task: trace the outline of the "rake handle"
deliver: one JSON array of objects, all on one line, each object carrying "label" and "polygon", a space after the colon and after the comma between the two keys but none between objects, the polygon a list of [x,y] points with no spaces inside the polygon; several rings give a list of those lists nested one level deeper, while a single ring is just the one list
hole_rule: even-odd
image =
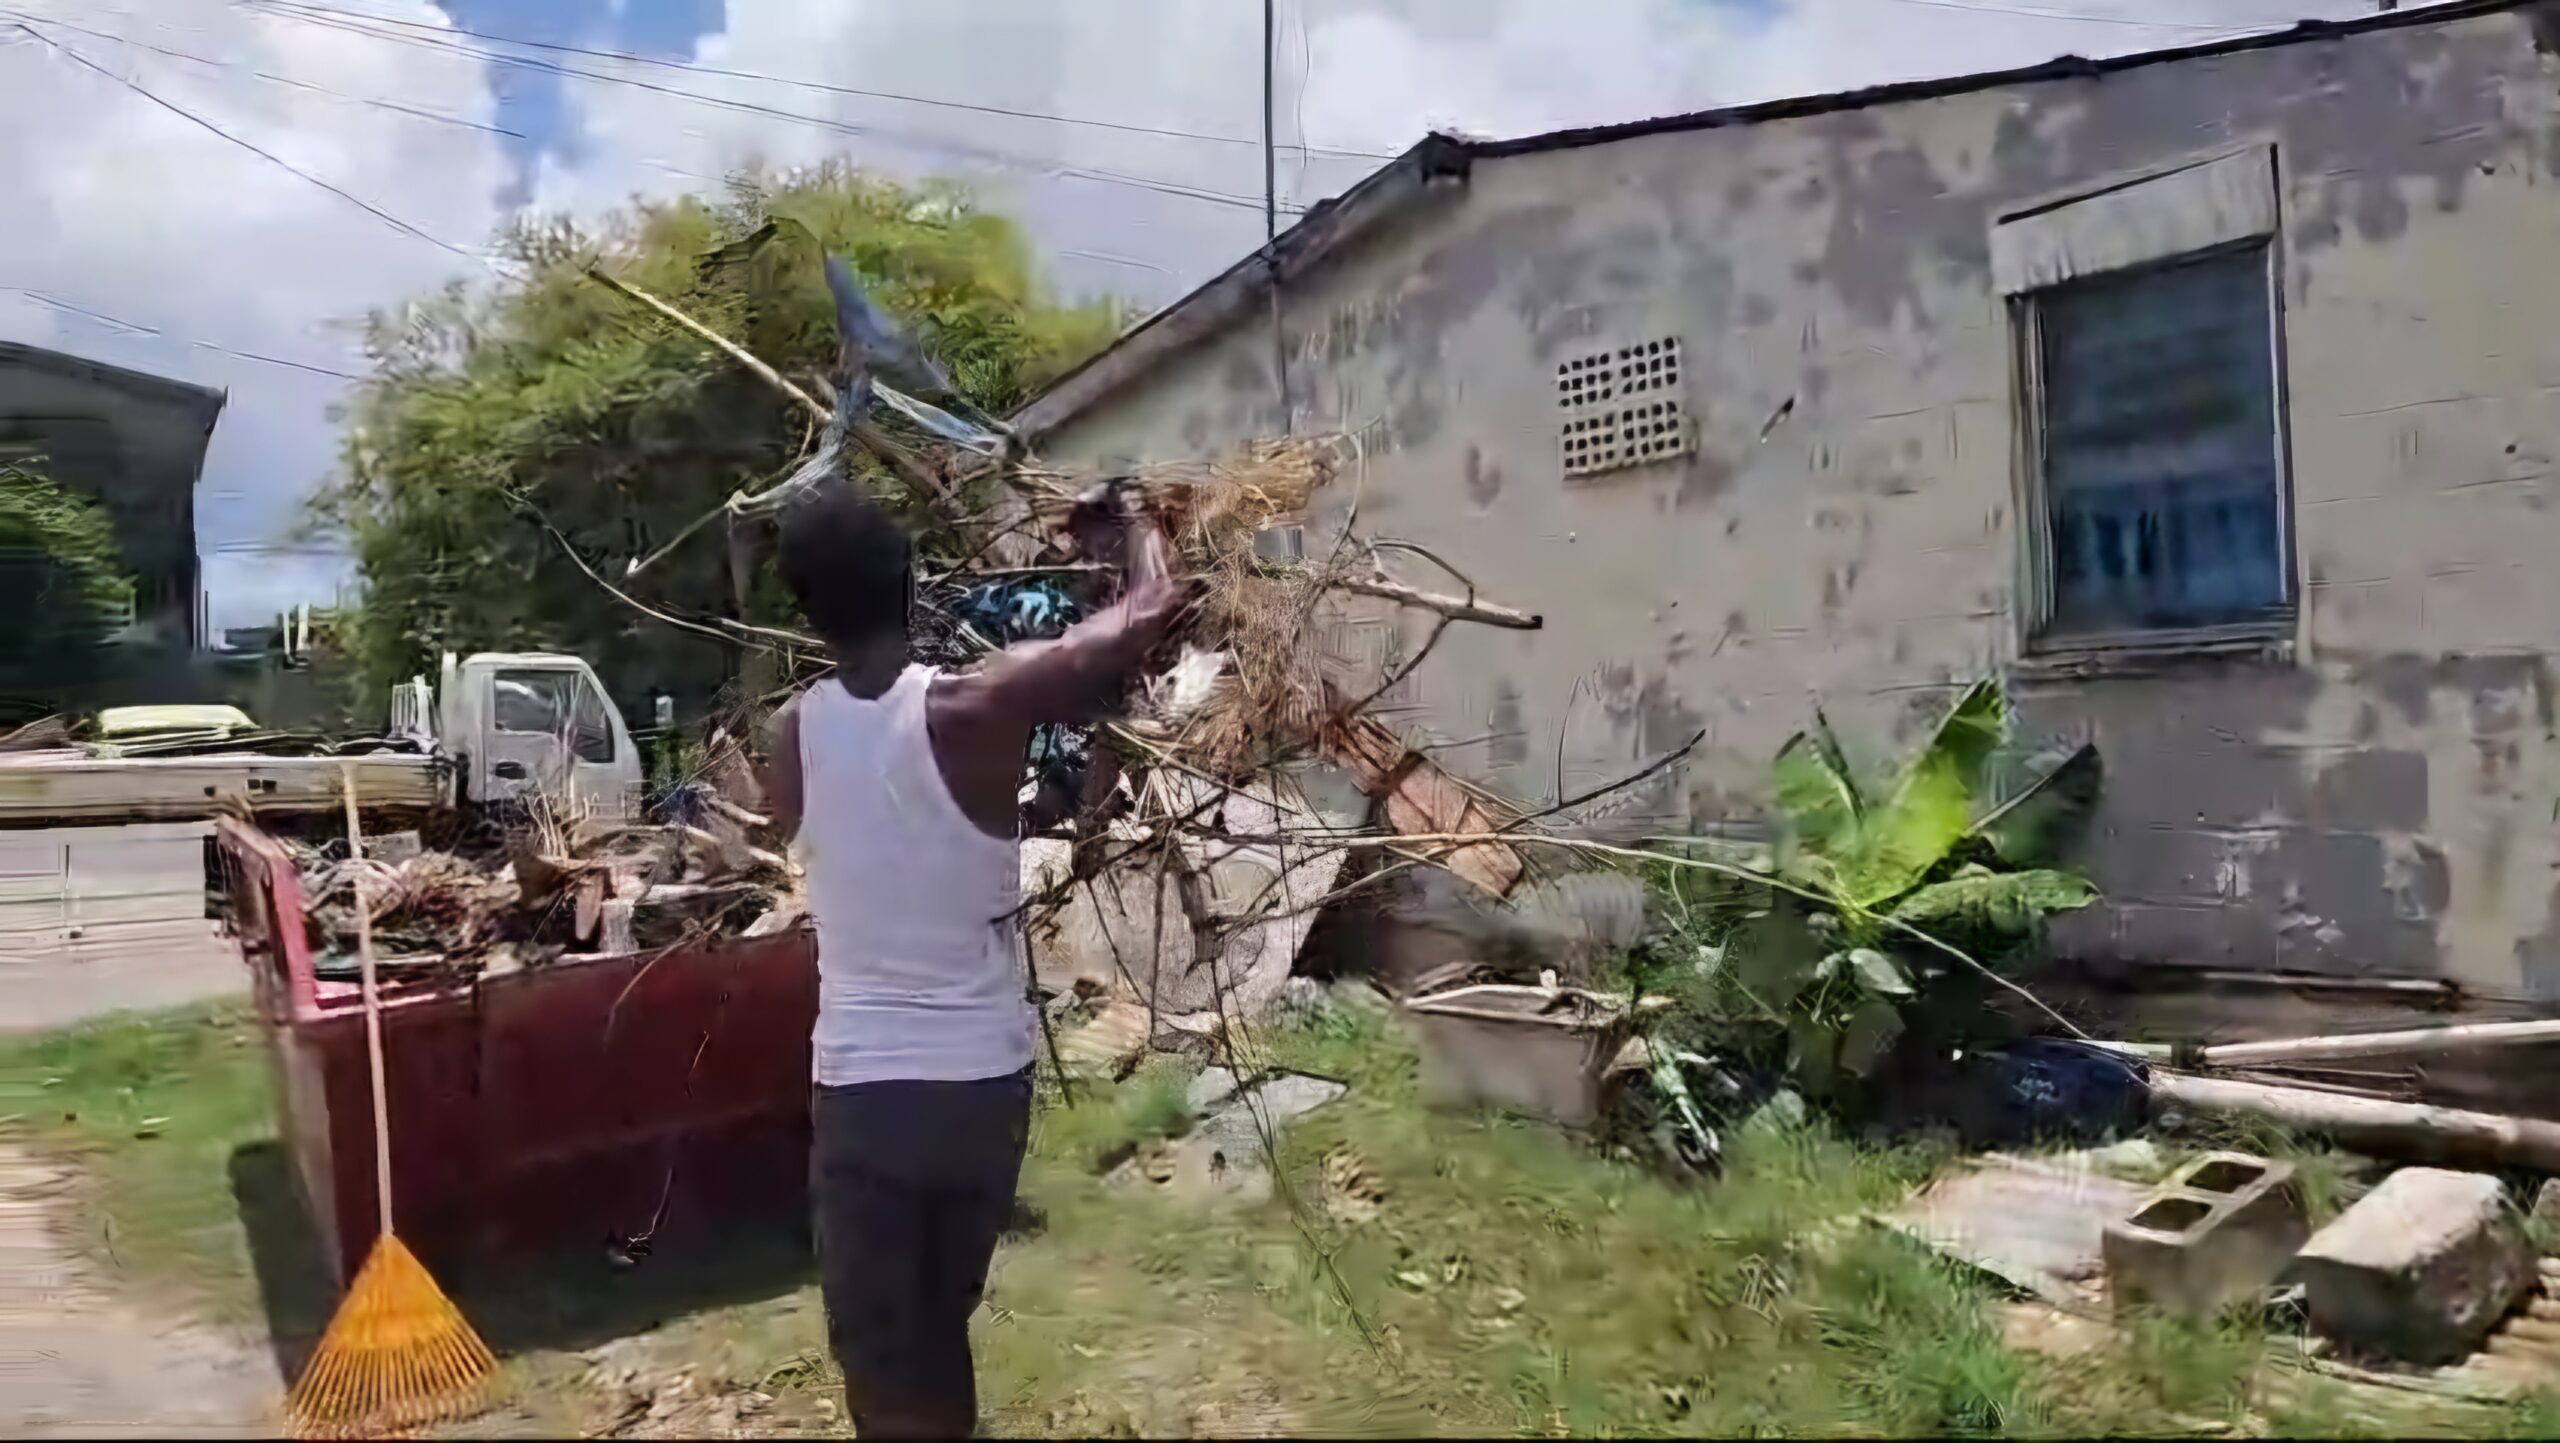
[{"label": "rake handle", "polygon": [[344,805],[354,898],[370,1084],[379,1231],[385,1238],[392,1234],[392,1197],[386,1077],[376,959],[370,928],[370,903],[366,891],[362,831],[359,817],[356,770],[352,761],[342,763]]}]

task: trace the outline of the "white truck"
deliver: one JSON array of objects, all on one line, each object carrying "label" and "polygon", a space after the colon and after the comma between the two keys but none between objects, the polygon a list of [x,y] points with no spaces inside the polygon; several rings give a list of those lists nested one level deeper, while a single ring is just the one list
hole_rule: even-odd
[{"label": "white truck", "polygon": [[[643,804],[645,767],[633,736],[589,665],[577,657],[543,654],[445,655],[436,687],[419,678],[394,690],[391,724],[384,737],[320,748],[260,750],[253,723],[232,708],[136,708],[101,715],[97,742],[0,754],[0,964],[58,957],[164,971],[196,953],[219,956],[206,916],[219,871],[208,866],[213,818],[228,809],[245,809],[271,830],[328,836],[340,832],[346,769],[353,768],[359,804],[377,825],[413,826],[441,815],[522,806],[536,790],[551,805],[604,821],[635,818]],[[151,979],[136,977],[133,1006],[178,999],[153,995]]]},{"label": "white truck", "polygon": [[0,830],[207,819],[235,805],[262,817],[337,811],[349,765],[364,808],[420,811],[519,803],[538,790],[548,802],[604,818],[629,817],[641,804],[645,770],[630,731],[586,661],[565,655],[490,653],[443,660],[440,688],[420,678],[395,689],[390,727],[382,739],[304,755],[258,751],[252,738],[233,749],[221,732],[245,729],[246,718],[227,708],[151,708],[166,728],[137,732],[130,723],[89,744],[0,754]]}]

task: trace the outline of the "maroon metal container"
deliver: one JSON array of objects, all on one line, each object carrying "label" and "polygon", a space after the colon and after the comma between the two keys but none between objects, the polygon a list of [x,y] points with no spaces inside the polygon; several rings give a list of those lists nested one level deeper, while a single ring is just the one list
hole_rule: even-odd
[{"label": "maroon metal container", "polygon": [[[742,1211],[800,1207],[806,1191],[811,1032],[818,993],[813,938],[804,927],[779,933],[620,956],[574,956],[484,980],[385,985],[383,1020],[395,1228],[422,1253],[603,1242],[611,1235],[694,1234]],[[360,987],[315,976],[297,871],[285,850],[258,829],[228,817],[217,824],[233,933],[248,966],[276,1080],[280,1130],[339,1284],[361,1265],[376,1233],[370,1090]]]}]

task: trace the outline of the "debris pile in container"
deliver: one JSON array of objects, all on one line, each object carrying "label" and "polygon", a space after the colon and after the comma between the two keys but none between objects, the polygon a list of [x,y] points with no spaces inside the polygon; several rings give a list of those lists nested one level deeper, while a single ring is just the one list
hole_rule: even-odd
[{"label": "debris pile in container", "polygon": [[697,784],[666,799],[658,822],[625,824],[564,823],[537,808],[527,823],[500,828],[450,850],[427,849],[413,832],[369,838],[363,860],[350,860],[345,842],[295,847],[317,971],[325,978],[353,977],[358,969],[356,900],[361,880],[380,963],[396,972],[486,975],[545,964],[571,954],[618,955],[670,947],[703,938],[778,931],[801,915],[794,870],[783,856],[758,841],[764,820]]}]

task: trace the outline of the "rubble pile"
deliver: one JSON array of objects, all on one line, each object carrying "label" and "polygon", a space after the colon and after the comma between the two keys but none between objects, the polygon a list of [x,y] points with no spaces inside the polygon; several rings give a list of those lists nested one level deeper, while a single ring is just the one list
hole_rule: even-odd
[{"label": "rubble pile", "polygon": [[350,859],[345,842],[296,846],[310,944],[321,976],[352,975],[358,964],[358,891],[360,883],[379,960],[386,968],[480,976],[547,964],[571,954],[620,955],[720,936],[757,935],[779,930],[801,916],[795,871],[783,856],[758,841],[764,820],[700,784],[679,790],[660,805],[661,820],[636,824],[563,826],[538,816],[532,824],[500,827],[447,850],[426,849],[414,832],[370,839],[361,860]]}]

